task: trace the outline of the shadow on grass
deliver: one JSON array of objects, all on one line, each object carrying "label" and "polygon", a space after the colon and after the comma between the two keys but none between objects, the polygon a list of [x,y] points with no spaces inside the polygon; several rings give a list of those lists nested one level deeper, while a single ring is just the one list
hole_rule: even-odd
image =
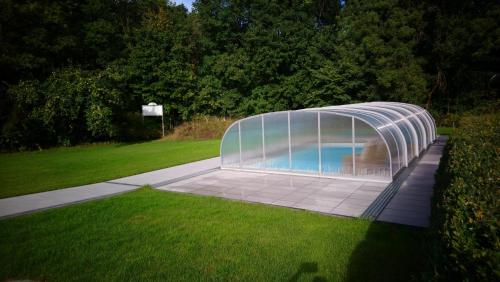
[{"label": "shadow on grass", "polygon": [[[303,274],[310,274],[318,272],[318,263],[316,262],[305,262],[300,265],[298,270],[297,271],[288,281],[290,282],[294,282],[298,281]],[[320,276],[315,276],[312,281],[319,282],[327,281],[324,277]]]},{"label": "shadow on grass", "polygon": [[347,272],[346,281],[411,281],[417,279],[425,269],[425,249],[424,245],[425,237],[425,230],[423,229],[387,223],[373,222],[370,225],[362,242],[356,246],[350,257]]}]

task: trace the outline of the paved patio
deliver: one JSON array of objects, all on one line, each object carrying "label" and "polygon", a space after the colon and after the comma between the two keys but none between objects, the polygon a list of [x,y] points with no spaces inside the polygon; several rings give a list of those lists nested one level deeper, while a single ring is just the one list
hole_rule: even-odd
[{"label": "paved patio", "polygon": [[388,184],[384,183],[368,182],[332,179],[286,175],[270,174],[224,170],[219,170],[199,176],[156,188],[162,190],[207,195],[250,202],[254,202],[302,209],[337,215],[357,217],[372,203]]}]

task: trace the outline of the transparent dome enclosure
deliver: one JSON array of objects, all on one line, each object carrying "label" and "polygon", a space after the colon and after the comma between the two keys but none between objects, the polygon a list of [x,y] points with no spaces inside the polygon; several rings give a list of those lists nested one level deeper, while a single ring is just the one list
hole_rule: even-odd
[{"label": "transparent dome enclosure", "polygon": [[415,105],[390,102],[373,102],[356,104],[261,114],[236,121],[226,130],[221,143],[221,169],[247,170],[259,172],[294,174],[324,177],[368,180],[390,182],[394,176],[422,153],[436,139],[436,129],[434,119],[425,109]]}]

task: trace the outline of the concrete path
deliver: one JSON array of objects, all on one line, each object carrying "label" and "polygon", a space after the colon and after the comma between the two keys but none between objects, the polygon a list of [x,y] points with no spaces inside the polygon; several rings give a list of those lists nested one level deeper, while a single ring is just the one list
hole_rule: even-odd
[{"label": "concrete path", "polygon": [[164,169],[99,183],[57,190],[15,197],[0,199],[0,218],[5,218],[33,212],[45,209],[58,207],[76,203],[110,196],[134,190],[146,185],[150,185],[155,187],[205,172],[213,170],[218,168],[221,160],[217,157]]},{"label": "concrete path", "polygon": [[429,218],[431,211],[431,200],[433,192],[433,188],[435,181],[434,175],[438,168],[444,146],[447,140],[447,136],[440,136],[437,140],[427,151],[408,177],[402,184],[397,192],[376,220],[401,224],[422,227],[429,227]]}]

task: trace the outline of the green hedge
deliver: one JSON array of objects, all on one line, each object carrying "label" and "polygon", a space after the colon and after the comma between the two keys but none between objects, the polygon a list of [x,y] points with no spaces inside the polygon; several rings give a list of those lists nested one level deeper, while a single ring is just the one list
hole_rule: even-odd
[{"label": "green hedge", "polygon": [[435,266],[437,280],[458,281],[500,281],[500,227],[499,218],[500,191],[499,187],[500,173],[500,114],[474,117],[465,117],[460,121],[460,125],[451,136],[448,142],[438,171],[433,213],[433,224],[438,236],[438,248]]}]

